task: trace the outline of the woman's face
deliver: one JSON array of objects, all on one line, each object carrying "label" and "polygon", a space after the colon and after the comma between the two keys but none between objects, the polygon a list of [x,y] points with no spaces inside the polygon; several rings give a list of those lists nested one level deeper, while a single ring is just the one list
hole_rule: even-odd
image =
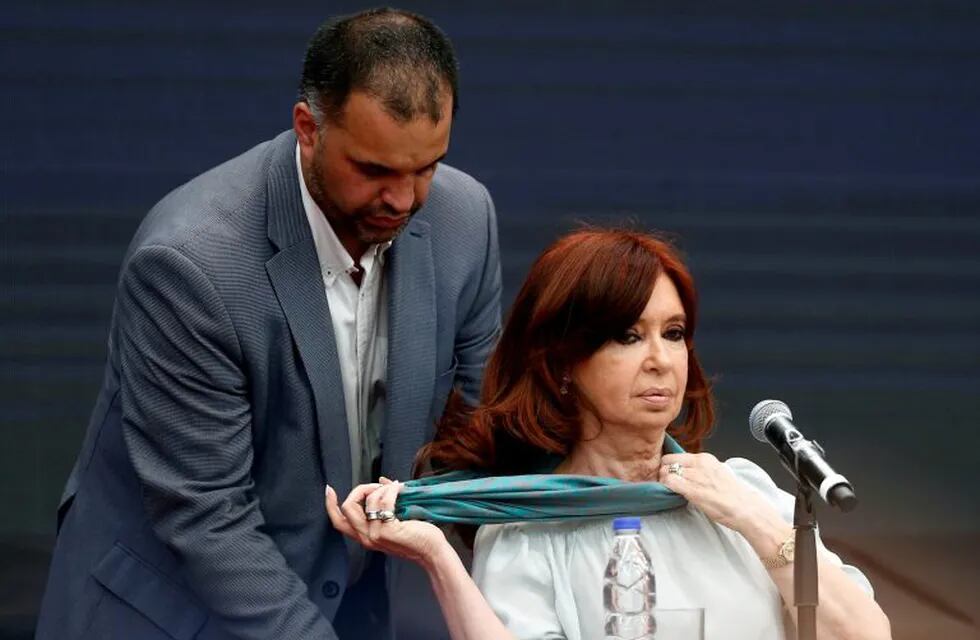
[{"label": "woman's face", "polygon": [[666,275],[661,274],[656,281],[649,300],[639,319],[625,334],[607,343],[572,371],[572,380],[579,398],[587,425],[595,420],[604,428],[620,426],[638,430],[665,429],[680,413],[687,384],[688,352],[685,340],[686,317],[676,287]]}]

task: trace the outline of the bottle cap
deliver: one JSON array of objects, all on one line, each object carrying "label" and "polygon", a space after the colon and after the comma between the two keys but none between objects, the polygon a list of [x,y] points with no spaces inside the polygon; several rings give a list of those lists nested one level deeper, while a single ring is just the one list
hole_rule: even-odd
[{"label": "bottle cap", "polygon": [[637,517],[622,517],[614,519],[613,524],[613,528],[614,532],[627,531],[639,531],[641,528],[641,520]]}]

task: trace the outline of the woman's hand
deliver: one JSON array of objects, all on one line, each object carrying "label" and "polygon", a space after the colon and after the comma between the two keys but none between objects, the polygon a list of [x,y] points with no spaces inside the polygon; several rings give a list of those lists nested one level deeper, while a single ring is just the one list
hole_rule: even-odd
[{"label": "woman's hand", "polygon": [[783,522],[775,508],[753,489],[739,481],[732,470],[710,453],[690,454],[663,454],[658,480],[670,489],[686,498],[690,503],[699,509],[711,520],[736,531],[743,533],[758,521]]},{"label": "woman's hand", "polygon": [[340,506],[336,494],[328,485],[325,492],[326,509],[333,526],[345,535],[357,541],[366,548],[401,557],[426,565],[431,564],[437,555],[451,548],[442,531],[433,524],[421,521],[379,520],[367,521],[366,511],[394,511],[397,496],[403,485],[381,477],[381,482],[359,485],[354,489]]},{"label": "woman's hand", "polygon": [[[660,482],[684,497],[713,521],[741,534],[762,559],[774,557],[780,545],[792,535],[793,529],[763,496],[737,479],[733,471],[710,454],[668,454],[663,456],[659,473]],[[875,601],[824,554],[818,554],[820,605],[817,616],[817,636],[821,638],[891,638],[889,621]],[[791,605],[794,601],[794,566],[769,568],[768,573],[779,591],[784,604],[796,621],[796,609]]]},{"label": "woman's hand", "polygon": [[513,638],[487,603],[456,553],[439,528],[430,523],[421,521],[367,520],[366,511],[394,511],[397,496],[403,484],[382,478],[380,482],[355,487],[342,505],[338,505],[336,493],[328,485],[325,490],[326,510],[334,527],[345,535],[356,540],[364,547],[418,562],[426,569],[453,640],[497,640]]}]

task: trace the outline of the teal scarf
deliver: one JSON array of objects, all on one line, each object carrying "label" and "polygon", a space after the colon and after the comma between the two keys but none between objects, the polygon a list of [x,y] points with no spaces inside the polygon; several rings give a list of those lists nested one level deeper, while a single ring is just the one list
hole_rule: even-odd
[{"label": "teal scarf", "polygon": [[[395,512],[398,519],[476,525],[513,522],[572,519],[603,516],[608,517],[645,515],[685,506],[684,498],[656,482],[632,483],[606,477],[548,474],[534,474],[507,476],[488,476],[469,471],[456,471],[449,473],[408,481],[398,496]],[[664,449],[670,453],[684,453],[682,449],[670,435],[665,435]]]}]

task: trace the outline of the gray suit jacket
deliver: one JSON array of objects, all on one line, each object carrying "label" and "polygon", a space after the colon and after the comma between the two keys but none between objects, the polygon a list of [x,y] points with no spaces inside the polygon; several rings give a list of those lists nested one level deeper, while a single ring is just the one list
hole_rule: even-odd
[{"label": "gray suit jacket", "polygon": [[[294,158],[295,135],[288,131],[176,189],[155,206],[141,225],[123,263],[110,332],[105,380],[59,510],[60,527],[37,633],[38,639],[101,638],[333,638],[330,624],[347,584],[348,556],[342,536],[331,528],[323,508],[323,484],[330,483],[342,497],[352,488],[347,423],[337,351],[314,244],[303,209]],[[435,174],[428,201],[397,238],[386,262],[389,296],[389,354],[386,422],[382,436],[384,475],[407,479],[417,450],[428,440],[454,383],[470,398],[476,398],[485,359],[499,331],[500,275],[494,210],[486,188],[465,174],[442,164]],[[403,610],[394,596],[391,611],[398,638],[412,637]],[[405,566],[389,562],[388,588],[397,594]]]}]

